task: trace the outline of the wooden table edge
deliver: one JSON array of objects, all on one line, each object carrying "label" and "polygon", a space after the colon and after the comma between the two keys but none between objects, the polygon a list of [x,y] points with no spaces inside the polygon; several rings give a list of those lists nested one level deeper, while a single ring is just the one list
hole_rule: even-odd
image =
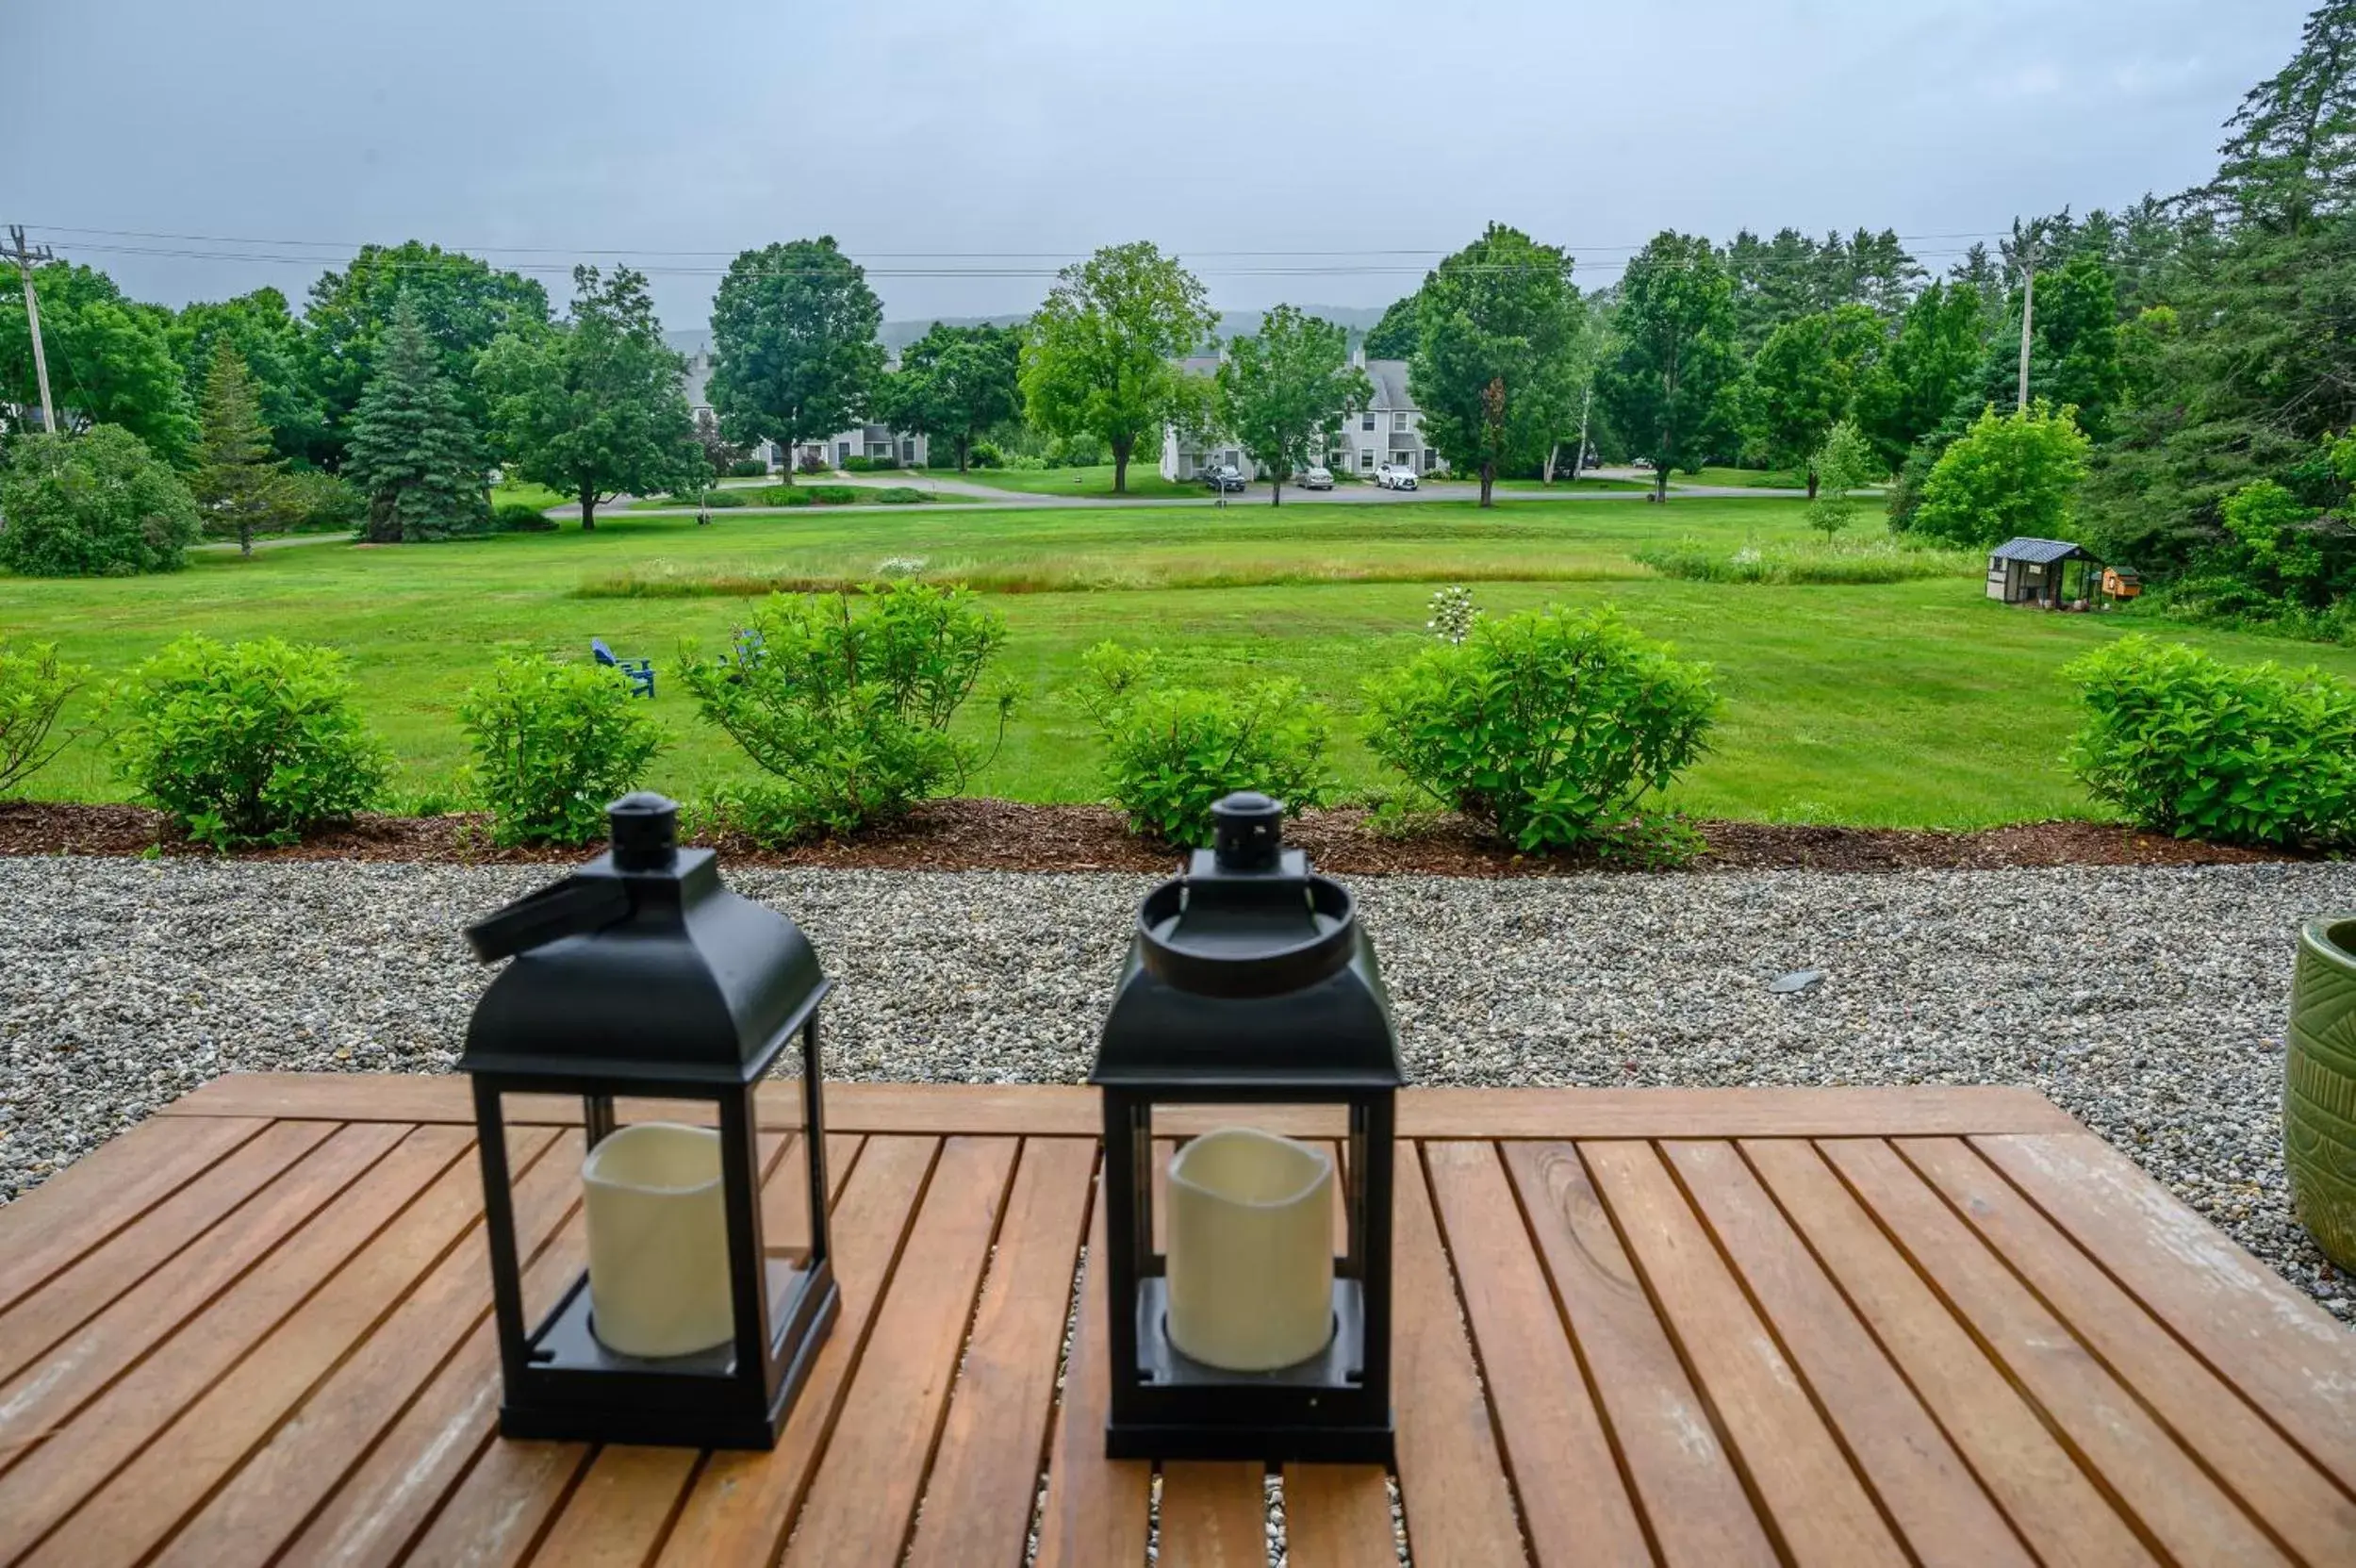
[{"label": "wooden table edge", "polygon": [[[1539,1139],[1967,1136],[2083,1132],[2086,1129],[2036,1091],[2017,1085],[1902,1085],[1898,1086],[1708,1088],[1409,1088],[1400,1095],[1398,1132],[1409,1139]],[[840,1081],[828,1083],[824,1099],[830,1131],[894,1135],[1096,1136],[1101,1125],[1097,1095],[1085,1085],[896,1083]],[[467,1081],[451,1075],[297,1073],[224,1074],[160,1110],[169,1116],[312,1118],[352,1121],[470,1122],[472,1114]],[[519,1096],[507,1107],[510,1121],[542,1126],[578,1123],[579,1102],[569,1098]],[[797,1125],[799,1091],[783,1083],[764,1091],[764,1108],[774,1102],[779,1128]],[[1303,1133],[1327,1132],[1322,1110],[1298,1114]],[[1184,1132],[1189,1114],[1179,1113],[1169,1131]]]}]

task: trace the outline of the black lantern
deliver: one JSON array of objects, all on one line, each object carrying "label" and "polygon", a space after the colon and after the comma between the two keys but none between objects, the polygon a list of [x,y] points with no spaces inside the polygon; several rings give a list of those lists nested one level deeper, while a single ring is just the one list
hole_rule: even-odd
[{"label": "black lantern", "polygon": [[[677,848],[675,803],[642,792],[612,804],[610,851],[468,930],[469,940],[485,963],[512,958],[475,1007],[459,1067],[471,1074],[504,1388],[500,1428],[508,1437],[767,1449],[839,1308],[828,1241],[817,1009],[830,985],[808,941],[787,918],[723,888],[712,850]],[[582,1096],[587,1151],[583,1172],[589,1263],[535,1327],[526,1328],[502,1097],[515,1092]],[[771,1186],[766,1240],[756,1085],[775,1068],[799,1076],[794,1122]],[[678,1120],[617,1122],[618,1097],[686,1102]]]},{"label": "black lantern", "polygon": [[[1248,792],[1215,804],[1215,849],[1194,851],[1187,871],[1147,895],[1090,1081],[1102,1089],[1112,1369],[1108,1457],[1389,1463],[1393,1452],[1390,1392],[1394,1105],[1404,1080],[1387,996],[1350,894],[1280,844],[1281,805]],[[1334,1126],[1347,1129],[1337,1239],[1331,1160],[1323,1150],[1241,1126],[1196,1136],[1171,1161],[1162,1201],[1166,1246],[1155,1244],[1155,1106],[1339,1107]]]}]

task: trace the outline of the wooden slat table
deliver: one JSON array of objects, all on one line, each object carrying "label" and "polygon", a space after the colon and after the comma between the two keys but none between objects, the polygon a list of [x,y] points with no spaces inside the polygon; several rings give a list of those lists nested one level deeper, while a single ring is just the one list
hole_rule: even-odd
[{"label": "wooden slat table", "polygon": [[[1417,1564],[2356,1563],[2356,1338],[2043,1099],[2014,1089],[1409,1092],[1401,1103],[1395,1478],[1374,1467],[1150,1466],[1101,1459],[1103,1307],[1082,1247],[1100,1232],[1095,1098],[1087,1090],[839,1085],[830,1089],[830,1166],[843,1315],[774,1454],[509,1443],[494,1437],[497,1379],[465,1085],[448,1079],[281,1075],[218,1080],[0,1212],[0,1563],[1022,1564],[1103,1565],[1267,1563],[1272,1500],[1296,1568],[1390,1563],[1399,1533]],[[540,1304],[582,1265],[573,1102],[533,1102],[512,1132],[529,1295]]]}]

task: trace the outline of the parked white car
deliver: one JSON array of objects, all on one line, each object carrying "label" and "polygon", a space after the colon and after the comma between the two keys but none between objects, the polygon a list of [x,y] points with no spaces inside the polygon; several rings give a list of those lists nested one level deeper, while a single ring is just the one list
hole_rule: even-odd
[{"label": "parked white car", "polygon": [[1415,490],[1417,487],[1417,476],[1412,467],[1386,462],[1378,466],[1376,476],[1377,485],[1381,487],[1397,490]]},{"label": "parked white car", "polygon": [[1299,488],[1331,490],[1334,487],[1334,479],[1329,470],[1321,465],[1311,465],[1295,476],[1294,482]]}]

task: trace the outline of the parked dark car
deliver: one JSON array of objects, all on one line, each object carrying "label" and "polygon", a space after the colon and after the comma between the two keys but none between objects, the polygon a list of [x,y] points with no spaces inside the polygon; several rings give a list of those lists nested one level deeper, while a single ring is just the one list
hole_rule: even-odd
[{"label": "parked dark car", "polygon": [[1237,492],[1246,490],[1248,482],[1244,474],[1233,465],[1219,465],[1214,467],[1208,467],[1203,470],[1202,477],[1207,486],[1215,490]]}]

